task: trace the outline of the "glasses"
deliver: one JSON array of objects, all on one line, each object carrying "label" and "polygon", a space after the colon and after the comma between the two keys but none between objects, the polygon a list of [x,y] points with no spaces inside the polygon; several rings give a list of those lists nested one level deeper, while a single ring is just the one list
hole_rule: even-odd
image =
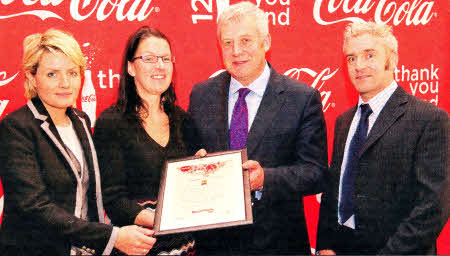
[{"label": "glasses", "polygon": [[175,56],[164,56],[148,55],[144,55],[142,56],[138,56],[133,58],[132,61],[134,61],[137,59],[141,59],[143,62],[148,63],[157,63],[159,58],[161,58],[162,62],[167,63],[175,63]]}]

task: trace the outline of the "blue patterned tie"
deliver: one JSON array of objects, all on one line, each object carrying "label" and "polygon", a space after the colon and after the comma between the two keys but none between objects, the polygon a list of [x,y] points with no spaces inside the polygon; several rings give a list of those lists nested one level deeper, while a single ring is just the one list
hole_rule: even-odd
[{"label": "blue patterned tie", "polygon": [[231,121],[229,134],[230,138],[230,148],[233,150],[237,149],[241,149],[245,147],[248,133],[248,111],[246,102],[245,97],[252,91],[247,88],[240,88],[239,91],[239,98],[235,104],[233,112]]},{"label": "blue patterned tie", "polygon": [[338,208],[339,214],[341,218],[342,223],[345,223],[354,213],[353,206],[353,202],[354,184],[355,176],[359,163],[359,159],[358,155],[363,146],[365,142],[367,137],[368,127],[368,118],[372,111],[369,104],[363,104],[360,106],[361,110],[361,115],[358,126],[352,139],[350,145],[348,153],[347,161],[344,173],[342,178],[341,197]]}]

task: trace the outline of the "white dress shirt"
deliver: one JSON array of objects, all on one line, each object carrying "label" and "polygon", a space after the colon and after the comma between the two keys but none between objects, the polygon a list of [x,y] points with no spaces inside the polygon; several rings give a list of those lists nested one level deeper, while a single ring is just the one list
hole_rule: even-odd
[{"label": "white dress shirt", "polygon": [[255,117],[265,91],[267,87],[270,75],[270,69],[266,61],[266,64],[264,70],[262,73],[257,79],[247,86],[244,86],[238,81],[232,77],[231,78],[229,91],[228,110],[228,126],[230,127],[231,123],[232,115],[235,105],[239,97],[239,93],[238,90],[242,88],[247,88],[251,90],[245,99],[247,104],[248,112],[248,130],[250,130],[252,124]]}]

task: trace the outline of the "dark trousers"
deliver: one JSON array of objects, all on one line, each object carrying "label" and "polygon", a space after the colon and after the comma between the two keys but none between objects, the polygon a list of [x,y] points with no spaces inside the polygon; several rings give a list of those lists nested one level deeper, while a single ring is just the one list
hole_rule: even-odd
[{"label": "dark trousers", "polygon": [[335,241],[336,239],[335,246],[336,244],[335,250],[336,254],[341,255],[347,255],[370,254],[376,254],[377,250],[374,246],[374,244],[362,237],[357,235],[357,231],[356,233],[355,230],[342,225],[338,229],[337,236],[336,234]]}]

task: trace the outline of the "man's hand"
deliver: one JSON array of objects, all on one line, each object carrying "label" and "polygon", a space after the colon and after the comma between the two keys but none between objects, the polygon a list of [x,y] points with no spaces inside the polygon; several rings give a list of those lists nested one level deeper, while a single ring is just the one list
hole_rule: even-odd
[{"label": "man's hand", "polygon": [[250,174],[250,188],[253,192],[255,190],[259,190],[263,187],[264,181],[264,171],[262,167],[260,166],[259,162],[252,160],[248,160],[241,166],[245,169],[248,169]]},{"label": "man's hand", "polygon": [[114,247],[118,249],[128,255],[146,255],[153,246],[156,241],[156,239],[150,236],[154,233],[151,229],[142,228],[134,225],[132,226],[127,226],[120,228],[115,243]]},{"label": "man's hand", "polygon": [[336,253],[332,250],[320,250],[319,252],[318,250],[318,255],[336,255]]},{"label": "man's hand", "polygon": [[207,155],[207,151],[205,149],[201,149],[197,151],[195,155],[197,157],[203,157]]},{"label": "man's hand", "polygon": [[154,223],[155,214],[153,211],[146,209],[144,209],[136,216],[134,224],[141,226],[148,227],[153,227]]}]

